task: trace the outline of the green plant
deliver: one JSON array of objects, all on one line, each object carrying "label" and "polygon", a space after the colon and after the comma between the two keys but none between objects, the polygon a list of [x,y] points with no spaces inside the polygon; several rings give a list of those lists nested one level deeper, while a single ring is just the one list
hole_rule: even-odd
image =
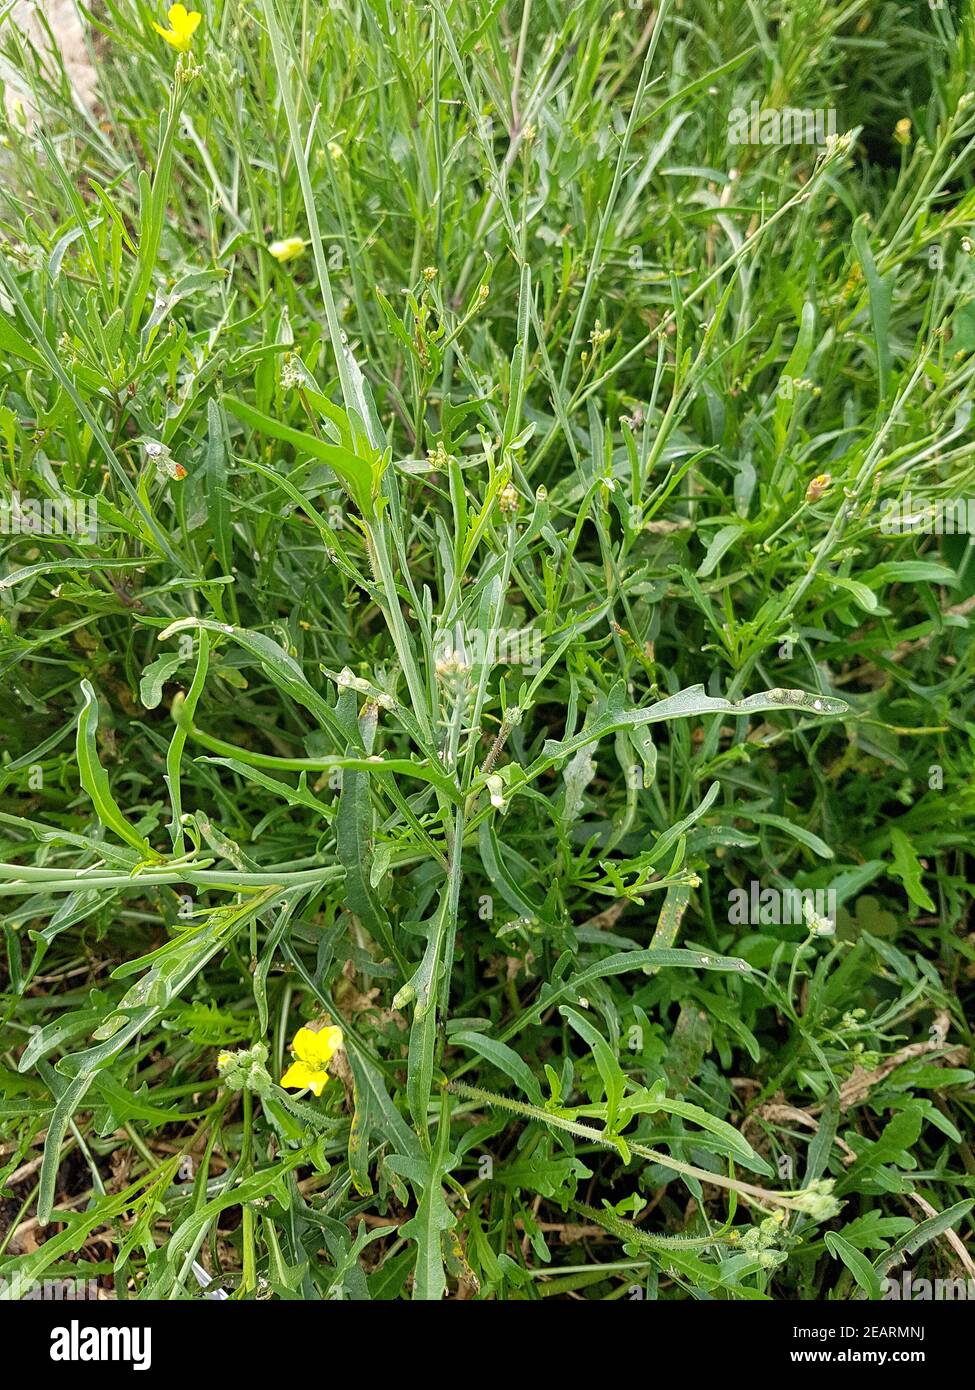
[{"label": "green plant", "polygon": [[[2,205],[0,439],[4,488],[0,863],[4,937],[0,1274],[97,1276],[140,1297],[194,1297],[196,1259],[241,1297],[872,1297],[906,1254],[951,1271],[972,1218],[970,991],[972,553],[964,535],[891,529],[883,519],[964,497],[973,480],[972,9],[673,2],[650,8],[548,0],[342,0],[289,14],[275,0],[215,1],[177,56],[143,4],[107,0],[92,13],[98,108],[78,107],[62,64],[3,25]],[[823,143],[729,144],[735,110],[838,107],[838,133]],[[326,1019],[344,1035],[319,1096],[280,1087],[297,1028]],[[776,904],[819,892],[837,909],[785,915]],[[45,1239],[21,1250],[17,1231],[36,1213]]]}]

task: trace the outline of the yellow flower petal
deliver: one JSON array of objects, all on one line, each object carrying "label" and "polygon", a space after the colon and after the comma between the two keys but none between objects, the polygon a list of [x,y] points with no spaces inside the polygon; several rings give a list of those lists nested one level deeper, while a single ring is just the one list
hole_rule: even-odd
[{"label": "yellow flower petal", "polygon": [[179,49],[181,41],[173,31],[162,28],[158,23],[153,22],[153,28],[166,42]]},{"label": "yellow flower petal", "polygon": [[169,9],[167,17],[171,27],[166,30],[153,21],[153,28],[164,40],[180,52],[188,52],[191,46],[191,40],[202,19],[200,12],[188,12],[183,4],[177,3]]},{"label": "yellow flower petal", "polygon": [[293,1039],[292,1049],[296,1057],[314,1067],[324,1068],[334,1055],[343,1046],[343,1037],[340,1027],[329,1026],[316,1031],[306,1027],[300,1028]]},{"label": "yellow flower petal", "polygon": [[325,1085],[329,1079],[328,1073],[322,1068],[317,1068],[302,1060],[296,1060],[288,1069],[281,1078],[282,1087],[299,1090],[309,1088],[313,1091],[316,1096],[320,1096]]},{"label": "yellow flower petal", "polygon": [[305,241],[299,237],[292,237],[274,241],[268,245],[268,252],[275,259],[282,262],[295,258],[305,250]]}]

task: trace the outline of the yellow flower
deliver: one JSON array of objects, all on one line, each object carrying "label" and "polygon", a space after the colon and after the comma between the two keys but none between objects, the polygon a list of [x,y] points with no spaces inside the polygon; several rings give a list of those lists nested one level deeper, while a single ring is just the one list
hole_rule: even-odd
[{"label": "yellow flower", "polygon": [[179,52],[188,52],[191,46],[192,37],[201,22],[202,16],[198,11],[188,12],[182,3],[175,3],[168,11],[167,17],[170,25],[170,29],[165,29],[153,21],[153,29]]},{"label": "yellow flower", "polygon": [[281,1086],[291,1089],[302,1089],[309,1088],[319,1097],[329,1077],[326,1067],[333,1055],[343,1047],[343,1036],[340,1027],[326,1026],[316,1030],[310,1027],[300,1027],[293,1040],[291,1047],[296,1059],[281,1078]]},{"label": "yellow flower", "polygon": [[297,237],[291,237],[275,241],[269,244],[267,248],[270,255],[279,262],[284,262],[292,259],[302,254],[306,244],[303,238]]},{"label": "yellow flower", "polygon": [[911,142],[912,128],[912,122],[910,118],[906,117],[897,121],[894,130],[894,137],[897,143],[903,146],[907,145]]}]

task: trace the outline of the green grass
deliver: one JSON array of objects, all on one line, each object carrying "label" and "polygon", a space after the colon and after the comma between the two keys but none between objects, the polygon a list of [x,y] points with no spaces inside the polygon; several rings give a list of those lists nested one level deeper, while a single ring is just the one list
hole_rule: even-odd
[{"label": "green grass", "polygon": [[[238,1298],[876,1299],[888,1274],[964,1278],[975,1195],[971,1037],[975,565],[967,535],[890,532],[883,509],[975,496],[971,418],[975,369],[975,18],[971,4],[602,3],[598,0],[333,0],[329,5],[214,4],[180,57],[151,28],[163,15],[131,0],[99,0],[89,17],[99,104],[79,108],[62,67],[1,21],[0,452],[4,502],[96,505],[97,532],[0,534],[2,993],[0,997],[0,1277],[91,1277],[128,1298],[198,1298],[194,1259]],[[752,105],[836,113],[828,143],[731,144],[728,123]],[[327,1019],[345,1036],[321,1096],[280,1087],[299,1027]],[[835,931],[810,912],[779,924],[733,908],[755,892],[835,894]],[[267,246],[296,236],[302,254],[279,262]]]}]

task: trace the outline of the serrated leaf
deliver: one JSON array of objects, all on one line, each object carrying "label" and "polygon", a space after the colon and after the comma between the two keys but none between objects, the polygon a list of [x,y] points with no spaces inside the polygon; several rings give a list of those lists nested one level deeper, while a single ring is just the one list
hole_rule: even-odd
[{"label": "serrated leaf", "polygon": [[916,852],[908,837],[895,826],[891,828],[891,847],[893,852],[892,875],[901,881],[909,898],[912,903],[928,912],[936,912],[936,906],[924,887],[922,880],[922,868]]}]

